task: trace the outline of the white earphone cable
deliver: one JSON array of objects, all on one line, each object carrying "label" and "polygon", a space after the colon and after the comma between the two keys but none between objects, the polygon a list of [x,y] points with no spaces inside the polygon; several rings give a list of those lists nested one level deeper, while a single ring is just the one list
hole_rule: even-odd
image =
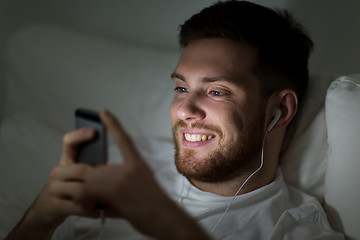
[{"label": "white earphone cable", "polygon": [[212,232],[214,232],[216,228],[223,219],[227,213],[229,209],[236,197],[244,186],[250,179],[252,177],[263,167],[264,157],[264,147],[267,134],[269,131],[270,130],[266,130],[264,136],[262,143],[261,158],[260,166],[251,174],[247,177],[247,178],[242,184],[233,197],[227,207],[223,214],[220,218],[215,225],[212,230]]},{"label": "white earphone cable", "polygon": [[105,219],[106,219],[105,217],[104,210],[101,209],[99,210],[100,214],[101,228],[98,238],[98,240],[102,240],[104,234],[105,228]]}]

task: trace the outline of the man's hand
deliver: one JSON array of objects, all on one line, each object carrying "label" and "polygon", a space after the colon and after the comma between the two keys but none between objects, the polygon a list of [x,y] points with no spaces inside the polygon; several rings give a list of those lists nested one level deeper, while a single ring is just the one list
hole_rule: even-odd
[{"label": "man's hand", "polygon": [[104,206],[105,216],[112,217],[122,217],[131,222],[133,226],[143,233],[159,239],[209,239],[203,231],[194,221],[169,198],[156,181],[152,172],[137,150],[132,140],[115,117],[107,110],[101,111],[101,118],[114,140],[123,156],[124,162],[120,165],[113,165],[101,166],[90,169],[85,179],[87,199],[92,199],[91,202],[96,202],[100,203]]},{"label": "man's hand", "polygon": [[[23,219],[26,224],[21,226],[30,226],[32,222],[46,229],[54,229],[70,215],[78,215],[92,217],[99,217],[99,210],[97,206],[102,206],[106,217],[120,217],[125,218],[142,233],[160,239],[210,239],[199,225],[182,210],[167,196],[156,181],[151,170],[142,158],[131,139],[114,116],[105,109],[101,114],[101,119],[114,139],[125,161],[120,165],[105,165],[94,167],[84,164],[74,164],[77,153],[77,145],[90,140],[95,136],[95,130],[85,128],[71,132],[65,135],[61,159],[59,164],[52,172],[48,183]],[[35,239],[47,239],[37,237]]]}]

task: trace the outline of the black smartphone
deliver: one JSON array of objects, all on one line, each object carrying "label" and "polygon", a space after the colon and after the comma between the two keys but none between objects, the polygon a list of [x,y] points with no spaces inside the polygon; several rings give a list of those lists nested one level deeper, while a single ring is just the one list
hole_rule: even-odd
[{"label": "black smartphone", "polygon": [[84,143],[79,145],[78,149],[77,162],[82,163],[86,163],[94,166],[107,163],[107,139],[106,128],[102,123],[98,113],[94,111],[87,109],[80,108],[75,110],[75,127],[76,129],[84,127],[90,127],[96,129],[96,134],[95,138],[90,141]]}]

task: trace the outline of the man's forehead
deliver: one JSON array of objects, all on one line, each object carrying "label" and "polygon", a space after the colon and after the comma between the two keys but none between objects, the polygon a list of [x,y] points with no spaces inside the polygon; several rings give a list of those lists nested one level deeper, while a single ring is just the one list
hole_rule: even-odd
[{"label": "man's forehead", "polygon": [[198,79],[203,79],[204,82],[226,81],[236,83],[247,78],[247,75],[253,75],[252,69],[257,53],[253,47],[242,43],[224,39],[202,39],[191,43],[183,50],[176,68],[171,76],[181,80],[186,80],[189,74],[196,74]]},{"label": "man's forehead", "polygon": [[219,38],[206,38],[204,39],[199,39],[189,43],[183,50],[180,58],[185,58],[189,57],[194,58],[196,57],[202,59],[221,58],[225,60],[242,60],[242,62],[253,62],[257,59],[258,49],[251,45],[242,42],[229,39]]}]

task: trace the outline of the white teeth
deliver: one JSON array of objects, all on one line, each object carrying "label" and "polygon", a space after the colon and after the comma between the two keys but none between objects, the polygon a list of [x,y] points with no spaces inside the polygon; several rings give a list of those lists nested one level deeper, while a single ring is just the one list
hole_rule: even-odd
[{"label": "white teeth", "polygon": [[196,134],[191,134],[185,133],[184,135],[186,140],[192,142],[196,142],[209,140],[213,138],[213,136],[202,135]]}]

